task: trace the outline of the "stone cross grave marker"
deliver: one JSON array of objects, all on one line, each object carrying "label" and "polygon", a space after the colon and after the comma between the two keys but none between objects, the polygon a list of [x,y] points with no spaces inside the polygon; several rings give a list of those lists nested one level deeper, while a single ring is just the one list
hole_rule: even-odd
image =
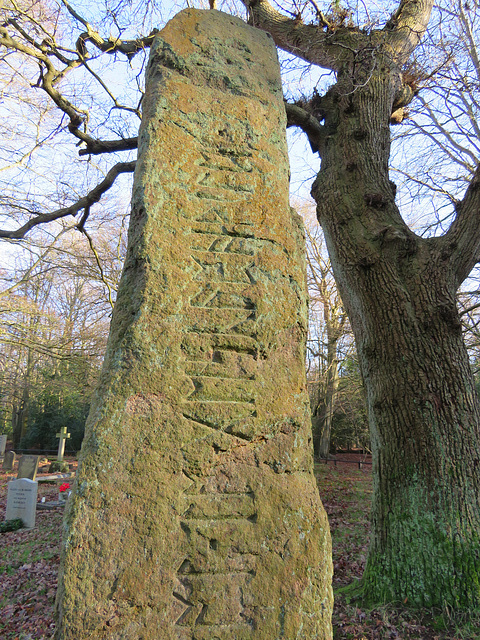
[{"label": "stone cross grave marker", "polygon": [[17,475],[17,479],[27,478],[34,481],[36,479],[37,469],[38,471],[39,456],[31,455],[23,455],[19,460]]},{"label": "stone cross grave marker", "polygon": [[76,484],[69,501],[59,583],[57,640],[111,640],[115,638],[169,640],[331,639],[331,551],[327,517],[320,501],[313,471],[311,424],[305,374],[307,301],[302,219],[289,207],[289,168],[285,135],[286,117],[276,49],[271,38],[234,17],[215,11],[186,10],[178,14],[154,39],[149,60],[133,192],[128,251],[113,317],[102,375],[86,427]]},{"label": "stone cross grave marker", "polygon": [[62,427],[59,433],[56,434],[56,437],[60,439],[59,442],[57,458],[58,461],[63,461],[64,452],[65,448],[65,443],[66,439],[70,438],[71,434],[67,433],[67,429],[66,427]]},{"label": "stone cross grave marker", "polygon": [[7,440],[7,435],[0,435],[0,457],[2,457],[4,456]]},{"label": "stone cross grave marker", "polygon": [[7,497],[6,520],[21,518],[26,528],[33,528],[35,525],[36,505],[37,501],[38,483],[27,478],[22,478],[8,482],[7,487]]},{"label": "stone cross grave marker", "polygon": [[2,469],[5,472],[9,472],[13,470],[16,458],[16,456],[15,452],[11,451],[7,451],[5,454],[3,462]]}]

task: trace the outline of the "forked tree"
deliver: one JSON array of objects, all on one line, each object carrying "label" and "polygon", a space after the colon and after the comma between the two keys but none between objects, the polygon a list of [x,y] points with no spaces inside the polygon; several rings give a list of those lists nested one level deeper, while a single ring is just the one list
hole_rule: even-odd
[{"label": "forked tree", "polygon": [[403,0],[384,27],[366,32],[357,27],[333,24],[319,14],[319,27],[283,16],[265,0],[247,1],[251,23],[269,32],[279,47],[317,66],[335,71],[336,82],[325,95],[287,108],[290,123],[301,127],[321,157],[321,166],[312,190],[338,286],[354,332],[367,397],[374,466],[374,488],[371,545],[360,591],[370,602],[403,600],[416,605],[448,605],[461,608],[480,608],[480,411],[456,305],[456,292],[479,259],[480,168],[476,172],[448,230],[440,237],[424,238],[414,233],[402,218],[395,202],[396,187],[389,177],[390,118],[401,119],[402,109],[412,100],[414,92],[402,72],[426,31],[434,0]]}]

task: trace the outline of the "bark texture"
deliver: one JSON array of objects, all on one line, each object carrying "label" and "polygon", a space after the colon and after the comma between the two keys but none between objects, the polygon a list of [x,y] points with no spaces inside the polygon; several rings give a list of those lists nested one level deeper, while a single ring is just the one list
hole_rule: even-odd
[{"label": "bark texture", "polygon": [[370,69],[368,83],[352,87],[350,73],[329,92],[325,123],[329,135],[322,150],[322,167],[313,189],[339,289],[353,327],[367,396],[374,465],[373,532],[368,562],[362,584],[363,592],[371,602],[400,600],[423,606],[448,604],[459,609],[480,607],[480,497],[479,408],[455,302],[459,274],[448,238],[421,239],[408,229],[395,206],[395,185],[388,180],[389,119],[396,96],[395,77],[388,60],[377,54],[377,66],[382,72]]},{"label": "bark texture", "polygon": [[58,640],[214,640],[331,639],[331,552],[327,518],[321,504],[312,470],[312,444],[304,366],[307,311],[302,227],[296,214],[289,208],[285,116],[274,41],[235,18],[216,12],[187,11],[181,13],[155,38],[150,57],[134,187],[128,254],[117,299],[100,387],[88,421],[76,483],[66,516],[58,601]]}]

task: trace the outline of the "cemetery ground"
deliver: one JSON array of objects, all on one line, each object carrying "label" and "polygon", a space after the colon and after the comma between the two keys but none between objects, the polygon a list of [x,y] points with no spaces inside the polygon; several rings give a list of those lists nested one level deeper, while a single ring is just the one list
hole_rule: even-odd
[{"label": "cemetery ground", "polygon": [[[362,576],[367,550],[369,523],[368,518],[371,494],[371,466],[358,469],[357,456],[347,455],[352,463],[316,464],[315,469],[322,499],[328,514],[332,531],[334,575],[335,605],[333,622],[335,640],[480,640],[480,619],[465,614],[454,616],[448,611],[410,610],[407,602],[399,606],[384,606],[368,611],[336,591]],[[0,639],[5,640],[50,640],[54,630],[53,610],[56,588],[63,509],[61,507],[48,511],[37,511],[35,529],[24,529],[0,534]],[[15,474],[0,473],[0,521],[4,521],[8,481],[15,478]],[[38,500],[55,501],[58,494],[58,484],[39,483]]]}]

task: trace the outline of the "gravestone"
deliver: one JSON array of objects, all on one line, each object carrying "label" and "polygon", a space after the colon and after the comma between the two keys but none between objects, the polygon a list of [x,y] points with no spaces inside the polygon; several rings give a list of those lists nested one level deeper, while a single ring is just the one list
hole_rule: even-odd
[{"label": "gravestone", "polygon": [[16,456],[15,452],[11,451],[7,451],[4,456],[3,464],[1,469],[5,472],[10,472],[13,470],[16,458]]},{"label": "gravestone", "polygon": [[59,433],[56,434],[56,437],[60,439],[59,442],[57,457],[58,462],[59,461],[63,461],[64,452],[65,448],[65,443],[66,439],[70,438],[72,434],[68,433],[67,434],[67,429],[66,427],[62,427]]},{"label": "gravestone", "polygon": [[17,474],[17,479],[26,478],[31,480],[35,480],[38,468],[39,460],[39,456],[31,455],[22,455],[19,459]]},{"label": "gravestone", "polygon": [[22,479],[13,480],[7,483],[7,495],[6,520],[21,518],[26,528],[33,528],[35,524],[36,507],[37,499],[38,483],[27,478],[20,478]]},{"label": "gravestone", "polygon": [[328,525],[312,471],[311,425],[304,366],[307,308],[303,230],[300,219],[289,207],[285,112],[275,47],[271,38],[233,17],[214,11],[182,11],[154,40],[148,66],[127,256],[112,323],[100,384],[88,418],[75,486],[67,505],[57,607],[57,640],[141,640],[317,640],[331,638],[331,551]]},{"label": "gravestone", "polygon": [[2,457],[4,456],[7,440],[7,435],[0,435],[0,457]]}]

